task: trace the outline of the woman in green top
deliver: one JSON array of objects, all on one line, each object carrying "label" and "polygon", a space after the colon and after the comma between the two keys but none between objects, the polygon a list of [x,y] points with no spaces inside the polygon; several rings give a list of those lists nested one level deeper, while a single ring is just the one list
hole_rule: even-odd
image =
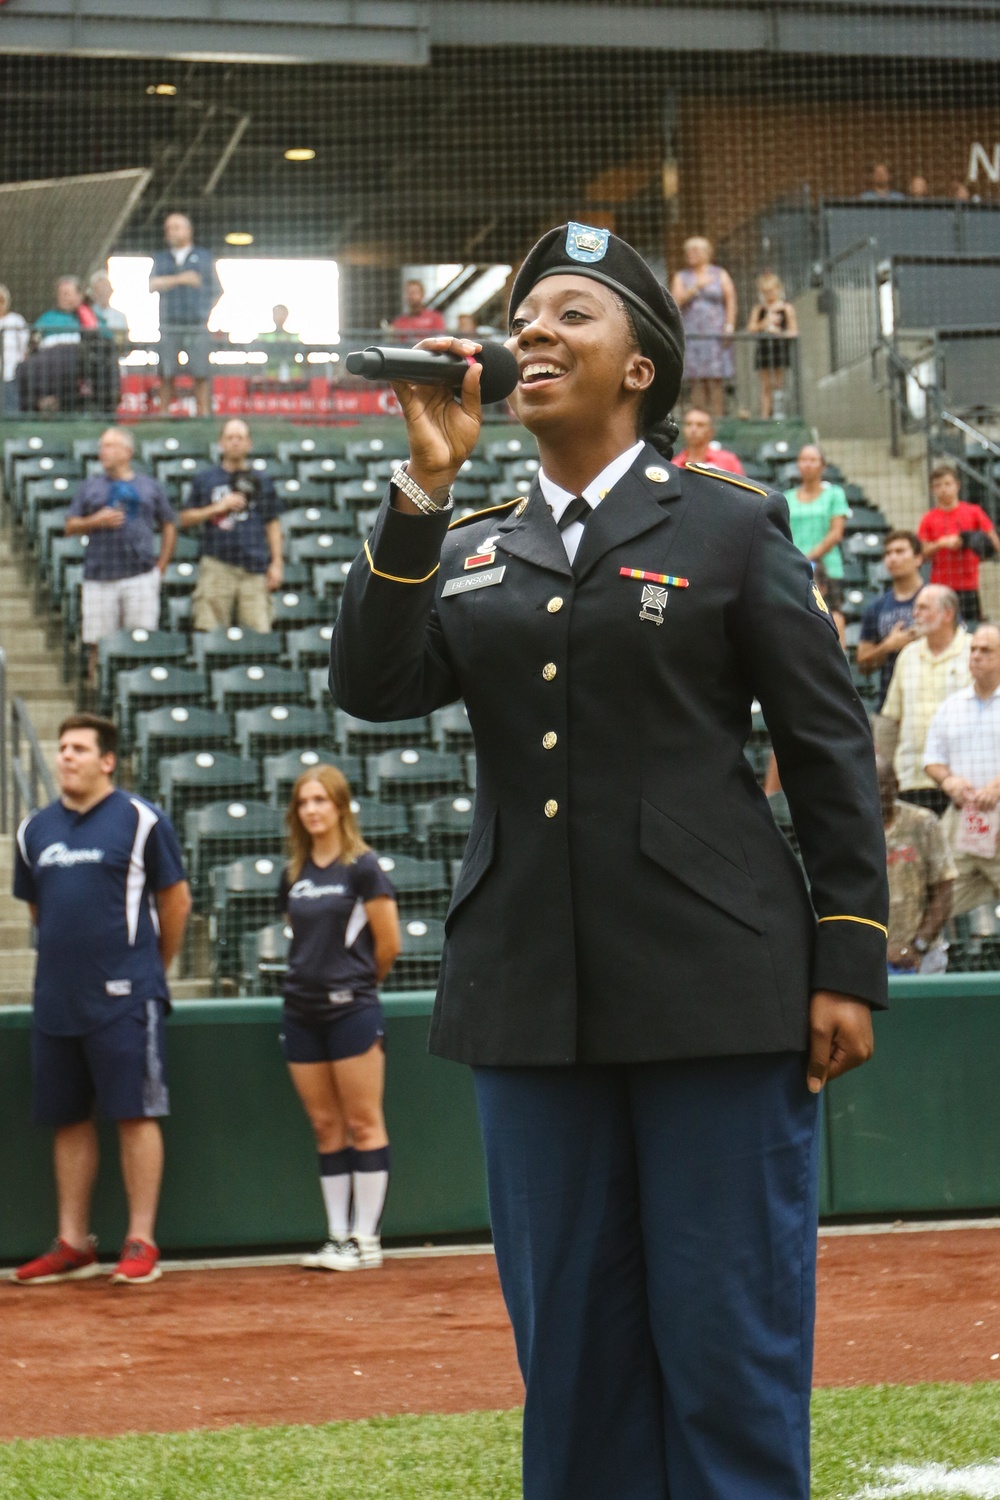
[{"label": "woman in green top", "polygon": [[843,578],[843,564],[839,545],[844,533],[844,518],[851,513],[843,489],[823,480],[824,458],[818,446],[807,443],[798,454],[799,485],[786,491],[785,496],[789,506],[792,537],[795,544],[813,564],[822,561],[829,578]]}]

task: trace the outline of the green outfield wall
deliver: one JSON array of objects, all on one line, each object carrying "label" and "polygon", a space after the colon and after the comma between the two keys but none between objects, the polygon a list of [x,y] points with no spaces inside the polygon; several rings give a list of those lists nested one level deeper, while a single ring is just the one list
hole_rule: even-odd
[{"label": "green outfield wall", "polygon": [[[1000,1210],[1000,1095],[996,1079],[1000,1047],[1000,974],[891,980],[892,1010],[875,1018],[876,1056],[870,1064],[830,1086],[825,1095],[821,1210],[824,1216],[887,1216]],[[311,1133],[289,1083],[278,1042],[278,999],[180,1001],[169,1024],[172,1115],[165,1125],[167,1165],[157,1237],[166,1250],[297,1246],[322,1239],[325,1228]],[[484,1174],[469,1070],[428,1056],[426,1038],[432,995],[386,996],[388,1062],[386,1108],[393,1149],[393,1178],[384,1228],[387,1238],[433,1239],[451,1235],[482,1236],[489,1226]],[[0,1258],[9,1262],[38,1251],[55,1233],[49,1133],[30,1124],[30,1009],[14,1006],[0,1011]],[[118,1247],[125,1219],[113,1130],[102,1126],[103,1164],[95,1201],[94,1228],[105,1251]]]}]

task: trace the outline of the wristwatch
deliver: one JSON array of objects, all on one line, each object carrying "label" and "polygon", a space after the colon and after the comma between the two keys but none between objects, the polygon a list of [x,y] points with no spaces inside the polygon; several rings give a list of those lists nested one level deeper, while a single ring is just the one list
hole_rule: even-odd
[{"label": "wristwatch", "polygon": [[927,940],[921,937],[917,937],[913,939],[912,947],[920,954],[924,955],[928,952],[931,945]]}]

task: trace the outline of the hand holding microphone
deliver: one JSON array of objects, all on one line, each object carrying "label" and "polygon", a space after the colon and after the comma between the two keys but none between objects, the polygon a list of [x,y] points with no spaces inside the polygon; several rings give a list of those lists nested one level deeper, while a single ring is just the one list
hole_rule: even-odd
[{"label": "hand holding microphone", "polygon": [[[476,446],[482,421],[482,403],[501,400],[513,390],[518,378],[515,358],[504,346],[446,337],[426,339],[414,348],[371,348],[350,354],[345,362],[349,373],[389,382],[399,401],[407,427],[410,446],[409,475],[427,495],[446,494],[461,467]],[[402,509],[411,508],[405,497],[400,502]]]}]

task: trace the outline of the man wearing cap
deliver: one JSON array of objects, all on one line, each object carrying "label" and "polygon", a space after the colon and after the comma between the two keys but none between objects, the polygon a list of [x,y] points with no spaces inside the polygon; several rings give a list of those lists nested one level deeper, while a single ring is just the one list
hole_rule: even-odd
[{"label": "man wearing cap", "polygon": [[[818,1095],[826,1080],[866,1060],[872,1049],[871,1008],[885,1005],[887,889],[871,735],[827,610],[790,538],[785,500],[739,477],[671,465],[665,420],[679,393],[684,344],[677,307],[637,253],[605,229],[572,223],[548,232],[525,259],[511,290],[509,344],[520,370],[512,407],[537,440],[541,468],[529,496],[450,525],[450,485],[479,437],[479,367],[469,367],[459,400],[439,388],[396,385],[411,443],[347,584],[332,644],[331,683],[339,705],[370,720],[422,713],[464,697],[479,753],[475,818],[451,906],[431,1039],[433,1053],[472,1065],[484,1140],[497,1262],[525,1379],[524,1494],[527,1500],[806,1500],[817,1204]],[[755,696],[764,707],[811,887],[774,822],[744,754]],[[431,338],[423,347],[470,356],[474,342]]]}]

